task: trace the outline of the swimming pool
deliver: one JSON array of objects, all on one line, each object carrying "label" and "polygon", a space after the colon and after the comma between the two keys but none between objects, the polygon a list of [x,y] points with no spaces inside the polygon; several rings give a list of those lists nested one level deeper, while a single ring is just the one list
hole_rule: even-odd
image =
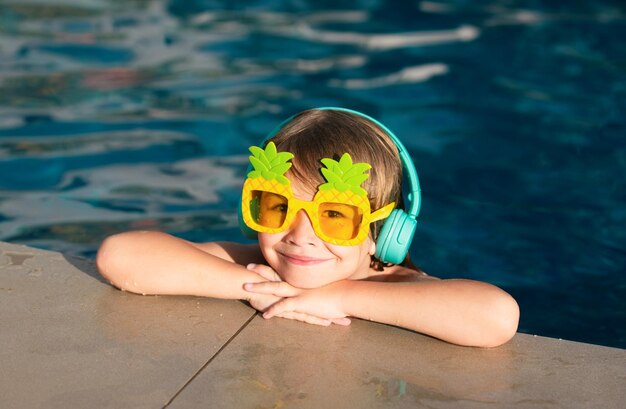
[{"label": "swimming pool", "polygon": [[592,1],[539,3],[530,1],[389,2],[362,0],[341,8],[341,2],[245,1],[235,7],[226,1],[4,1],[0,7],[0,239],[93,258],[99,242],[109,234],[130,229],[155,227],[192,240],[242,240],[234,217],[248,149],[288,115],[308,107],[332,105],[358,109],[384,122],[404,141],[417,166],[423,190],[423,206],[411,255],[432,276],[474,278],[500,285],[516,297],[522,309],[520,331],[542,335],[626,348],[626,107],[626,11],[622,2]]}]

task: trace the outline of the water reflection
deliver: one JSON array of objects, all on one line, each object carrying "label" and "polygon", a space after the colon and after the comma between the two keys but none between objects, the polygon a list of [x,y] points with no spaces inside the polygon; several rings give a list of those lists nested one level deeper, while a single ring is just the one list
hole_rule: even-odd
[{"label": "water reflection", "polygon": [[[157,227],[166,227],[168,217],[200,218],[225,197],[216,192],[227,191],[235,198],[239,182],[235,165],[216,166],[201,158],[212,152],[236,158],[241,152],[236,144],[215,146],[215,135],[224,135],[224,128],[215,124],[189,132],[189,127],[202,127],[197,118],[214,118],[219,124],[227,113],[226,133],[254,140],[268,128],[233,123],[249,116],[255,122],[260,113],[281,114],[284,102],[303,98],[302,84],[317,76],[336,90],[378,88],[396,84],[422,82],[447,73],[449,67],[440,63],[414,65],[372,78],[333,79],[334,73],[365,69],[373,62],[364,48],[380,51],[475,38],[478,30],[465,27],[434,31],[405,31],[401,33],[359,32],[373,17],[364,10],[311,9],[304,12],[209,9],[199,4],[167,3],[156,1],[96,4],[68,1],[41,6],[8,4],[0,8],[3,24],[0,35],[3,45],[0,123],[0,167],[2,171],[0,211],[5,221],[0,227],[1,238],[40,244],[47,241],[52,248],[72,249],[72,242],[79,253],[92,246],[113,226],[139,218],[159,221]],[[166,121],[146,125],[147,117]],[[173,119],[187,121],[184,130]]]},{"label": "water reflection", "polygon": [[381,87],[392,85],[423,82],[428,80],[435,76],[444,75],[448,72],[448,67],[444,64],[433,63],[425,65],[411,67],[407,67],[398,72],[379,77],[364,79],[350,79],[341,81],[337,80],[331,81],[331,84],[337,86],[349,89],[365,89]]}]

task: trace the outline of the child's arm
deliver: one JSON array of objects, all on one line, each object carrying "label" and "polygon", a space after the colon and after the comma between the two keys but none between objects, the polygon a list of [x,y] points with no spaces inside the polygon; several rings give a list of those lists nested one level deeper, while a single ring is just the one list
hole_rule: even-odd
[{"label": "child's arm", "polygon": [[353,281],[345,283],[343,304],[347,314],[375,321],[399,326],[436,337],[455,344],[471,346],[494,347],[507,342],[516,333],[519,316],[519,310],[516,302],[510,295],[495,286],[477,281],[465,280],[424,280],[419,282],[401,283],[393,283],[362,281]]},{"label": "child's arm", "polygon": [[121,289],[139,294],[186,295],[204,296],[217,298],[250,300],[250,294],[242,289],[243,283],[265,281],[262,277],[244,267],[246,263],[264,261],[257,245],[244,245],[233,243],[217,243],[195,244],[164,233],[143,231],[136,231],[111,236],[104,241],[97,254],[97,265],[101,274],[115,286]]},{"label": "child's arm", "polygon": [[509,340],[516,332],[519,315],[519,310],[516,302],[510,295],[496,287],[485,283],[467,280],[440,280],[427,278],[414,282],[383,282],[346,280],[333,283],[319,289],[307,290],[296,289],[283,282],[269,282],[246,286],[246,289],[287,298],[269,308],[263,316],[267,318],[289,311],[296,311],[330,319],[342,316],[351,316],[403,327],[460,345],[490,347],[501,345]]},{"label": "child's arm", "polygon": [[[101,246],[97,255],[97,265],[101,274],[115,286],[126,291],[142,294],[181,295],[192,295],[228,299],[239,299],[247,301],[254,308],[263,311],[283,298],[272,295],[250,293],[243,290],[243,283],[267,281],[262,276],[245,268],[246,264],[265,262],[258,245],[245,245],[236,243],[220,242],[198,244],[186,241],[164,233],[143,231],[136,231],[114,235],[106,239]],[[299,312],[284,312],[276,315],[284,318],[300,320],[311,324],[326,325],[333,323],[341,325],[348,325],[350,320],[342,319],[330,320]]]}]

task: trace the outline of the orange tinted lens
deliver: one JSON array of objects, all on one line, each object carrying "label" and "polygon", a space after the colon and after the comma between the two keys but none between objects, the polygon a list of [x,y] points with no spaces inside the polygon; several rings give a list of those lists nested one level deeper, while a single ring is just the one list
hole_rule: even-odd
[{"label": "orange tinted lens", "polygon": [[346,204],[325,202],[319,205],[319,214],[320,226],[322,230],[327,236],[338,239],[347,240],[355,238],[358,234],[363,217],[362,210],[358,207]]},{"label": "orange tinted lens", "polygon": [[252,198],[250,205],[251,214],[253,218],[259,225],[270,228],[278,228],[282,226],[285,220],[288,208],[288,199],[284,196],[269,192],[261,191],[252,191]]}]

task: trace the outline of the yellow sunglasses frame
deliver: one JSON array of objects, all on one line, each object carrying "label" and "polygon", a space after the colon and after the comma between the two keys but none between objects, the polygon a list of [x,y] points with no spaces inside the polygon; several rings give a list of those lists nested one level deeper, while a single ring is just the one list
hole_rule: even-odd
[{"label": "yellow sunglasses frame", "polygon": [[[304,210],[311,221],[314,232],[321,240],[335,245],[350,246],[361,244],[367,237],[371,223],[388,217],[391,213],[395,206],[395,201],[371,213],[370,204],[366,197],[361,203],[343,202],[334,202],[351,205],[358,208],[364,213],[357,235],[351,239],[339,239],[326,235],[321,227],[318,210],[321,203],[329,202],[320,200],[320,191],[316,193],[312,201],[298,200],[294,195],[289,182],[286,186],[282,183],[279,191],[274,181],[269,181],[262,177],[252,178],[247,178],[243,186],[241,207],[243,219],[247,226],[258,232],[274,234],[282,232],[288,229],[299,211]],[[262,191],[276,194],[285,197],[288,201],[288,209],[282,226],[275,228],[265,227],[255,222],[250,209],[250,203],[253,199],[252,191]]]}]

